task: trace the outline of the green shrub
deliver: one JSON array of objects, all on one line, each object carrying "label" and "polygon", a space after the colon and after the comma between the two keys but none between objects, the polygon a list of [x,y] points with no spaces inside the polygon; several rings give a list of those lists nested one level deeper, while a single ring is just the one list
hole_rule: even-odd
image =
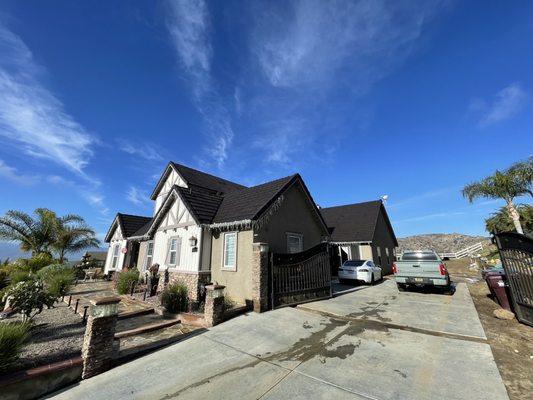
[{"label": "green shrub", "polygon": [[23,316],[23,322],[29,321],[43,310],[45,306],[51,308],[57,298],[46,291],[42,281],[33,276],[28,280],[20,282],[14,285],[10,285],[3,297],[3,301],[6,302],[9,298],[9,304],[11,308]]},{"label": "green shrub", "polygon": [[131,290],[132,285],[137,283],[139,279],[139,271],[136,269],[131,269],[126,271],[120,272],[117,279],[117,290],[119,294],[128,294]]},{"label": "green shrub", "polygon": [[47,253],[40,253],[35,255],[28,259],[20,259],[16,262],[23,267],[33,272],[36,272],[45,267],[53,263],[53,259],[51,255]]},{"label": "green shrub", "polygon": [[15,361],[17,360],[24,342],[29,337],[28,333],[30,326],[28,323],[4,323],[0,322],[0,372],[4,372],[8,370]]},{"label": "green shrub", "polygon": [[74,274],[71,268],[67,266],[59,264],[53,264],[41,269],[37,274],[43,281],[48,292],[57,298],[67,294],[74,281]]},{"label": "green shrub", "polygon": [[10,281],[10,285],[12,286],[20,282],[26,281],[30,279],[31,279],[31,273],[28,271],[20,269],[12,271],[9,277]]},{"label": "green shrub", "polygon": [[168,312],[172,313],[176,313],[182,311],[187,311],[188,307],[188,290],[186,285],[181,283],[175,283],[170,285],[163,291],[162,296],[162,304]]},{"label": "green shrub", "polygon": [[1,289],[5,287],[9,284],[9,270],[5,268],[0,268],[0,289]]}]

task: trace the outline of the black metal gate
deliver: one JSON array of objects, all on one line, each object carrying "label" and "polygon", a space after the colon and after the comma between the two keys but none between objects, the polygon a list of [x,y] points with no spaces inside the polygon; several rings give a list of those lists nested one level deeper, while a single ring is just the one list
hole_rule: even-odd
[{"label": "black metal gate", "polygon": [[320,299],[331,297],[331,282],[330,257],[327,243],[323,243],[303,252],[290,254],[273,253],[271,259],[271,300],[272,308],[277,308]]},{"label": "black metal gate", "polygon": [[515,233],[501,233],[494,236],[506,275],[510,285],[512,300],[515,312],[519,321],[526,324],[533,326],[533,240],[523,235]]}]

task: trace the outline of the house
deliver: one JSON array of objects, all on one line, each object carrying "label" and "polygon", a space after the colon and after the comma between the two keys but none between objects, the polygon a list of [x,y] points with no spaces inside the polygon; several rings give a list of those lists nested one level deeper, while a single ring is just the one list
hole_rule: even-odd
[{"label": "house", "polygon": [[339,264],[349,259],[368,259],[381,266],[384,274],[392,274],[392,264],[395,260],[395,248],[399,246],[382,200],[366,202],[319,209],[328,226],[331,237],[330,242],[338,246]]},{"label": "house", "polygon": [[254,244],[262,243],[274,252],[299,252],[312,247],[328,239],[328,228],[301,176],[297,174],[255,186],[247,187],[170,161],[150,196],[155,205],[152,217],[117,214],[105,238],[109,245],[108,255],[105,268],[106,273],[118,271],[125,267],[137,267],[142,272],[154,264],[159,264],[161,271],[168,271],[169,282],[177,280],[187,284],[191,301],[198,301],[201,283],[215,282],[226,286],[226,295],[237,303],[244,303],[252,299],[252,269]]}]

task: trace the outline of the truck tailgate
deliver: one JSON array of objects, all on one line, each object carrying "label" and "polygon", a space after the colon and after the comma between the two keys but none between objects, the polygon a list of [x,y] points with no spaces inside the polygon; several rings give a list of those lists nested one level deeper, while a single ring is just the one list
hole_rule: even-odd
[{"label": "truck tailgate", "polygon": [[397,261],[396,264],[397,271],[397,275],[404,276],[440,276],[440,267],[439,269],[440,262],[436,261]]}]

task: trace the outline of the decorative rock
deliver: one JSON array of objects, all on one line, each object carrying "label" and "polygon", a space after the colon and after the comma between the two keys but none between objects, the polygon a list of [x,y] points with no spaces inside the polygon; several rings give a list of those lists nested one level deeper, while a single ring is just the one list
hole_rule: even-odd
[{"label": "decorative rock", "polygon": [[494,317],[504,320],[513,320],[515,317],[514,313],[511,312],[502,308],[500,308],[493,311],[493,313]]}]

